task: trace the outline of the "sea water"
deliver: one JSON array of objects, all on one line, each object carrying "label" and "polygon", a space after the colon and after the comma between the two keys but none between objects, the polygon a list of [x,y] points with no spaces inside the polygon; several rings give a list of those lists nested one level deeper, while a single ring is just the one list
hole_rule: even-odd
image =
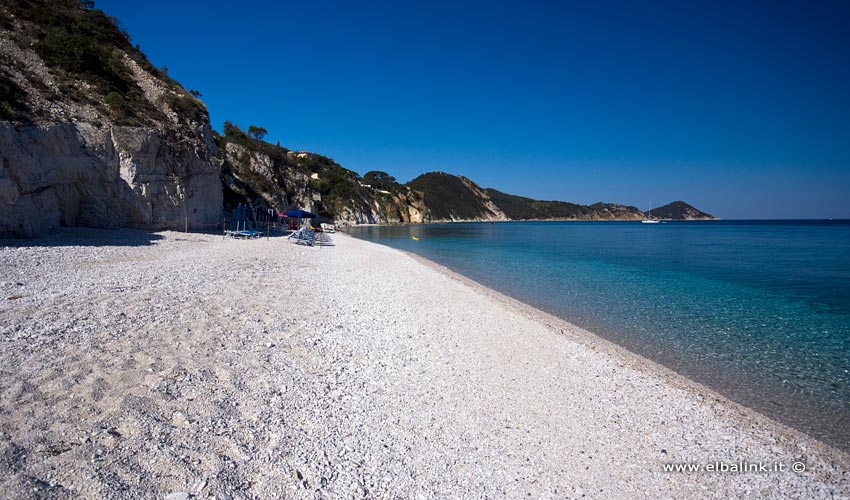
[{"label": "sea water", "polygon": [[419,254],[483,284],[585,328],[705,384],[729,398],[845,450],[850,450],[850,221],[673,221],[651,225],[638,222],[516,222],[357,227],[345,230],[355,236]]}]

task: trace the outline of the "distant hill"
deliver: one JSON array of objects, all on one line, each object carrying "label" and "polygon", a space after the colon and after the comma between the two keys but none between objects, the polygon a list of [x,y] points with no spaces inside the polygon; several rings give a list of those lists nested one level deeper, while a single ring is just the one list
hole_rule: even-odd
[{"label": "distant hill", "polygon": [[486,188],[486,192],[494,203],[511,219],[516,220],[607,220],[611,219],[626,220],[638,220],[643,218],[643,214],[637,207],[606,203],[597,203],[589,206],[560,201],[545,201],[507,194],[491,188]]},{"label": "distant hill", "polygon": [[419,176],[406,184],[408,188],[422,193],[428,220],[435,221],[480,220],[505,220],[509,217],[491,200],[486,191],[466,177],[452,175],[442,172],[431,172]]},{"label": "distant hill", "polygon": [[704,212],[682,201],[675,201],[666,205],[651,210],[652,217],[660,219],[685,220],[712,220],[717,218],[709,214]]}]

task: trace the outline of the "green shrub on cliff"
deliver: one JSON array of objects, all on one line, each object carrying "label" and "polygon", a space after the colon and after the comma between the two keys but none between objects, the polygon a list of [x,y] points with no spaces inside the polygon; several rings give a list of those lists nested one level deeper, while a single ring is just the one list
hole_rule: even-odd
[{"label": "green shrub on cliff", "polygon": [[25,100],[25,93],[16,83],[0,71],[0,120],[18,120],[26,118],[28,114],[28,110],[24,104]]},{"label": "green shrub on cliff", "polygon": [[130,110],[125,99],[117,92],[113,91],[106,95],[104,101],[112,111],[114,116],[120,119],[126,118],[131,111]]},{"label": "green shrub on cliff", "polygon": [[372,186],[373,188],[393,192],[397,192],[403,188],[397,181],[396,178],[383,171],[370,171],[363,175],[363,182],[368,185]]},{"label": "green shrub on cliff", "polygon": [[[23,46],[31,45],[57,78],[60,88],[71,99],[93,103],[108,111],[121,124],[131,125],[163,120],[163,115],[145,98],[124,61],[124,53],[147,71],[164,82],[172,90],[181,91],[179,84],[155,68],[137,46],[131,44],[129,35],[118,26],[117,20],[94,8],[93,2],[81,0],[5,0],[0,7],[0,14],[13,16],[21,20],[21,28],[13,36]],[[174,108],[179,113],[187,113],[191,118],[197,114],[198,106],[184,101]],[[98,95],[77,95],[84,91],[74,83],[83,80],[95,88]],[[124,100],[123,104],[113,95],[115,92]]]},{"label": "green shrub on cliff", "polygon": [[228,142],[235,143],[254,151],[259,151],[273,158],[285,159],[286,154],[289,150],[280,146],[276,146],[249,136],[248,134],[236,125],[229,121],[224,122],[222,141],[218,146],[223,147]]},{"label": "green shrub on cliff", "polygon": [[257,140],[262,141],[265,136],[269,132],[263,127],[256,126],[251,124],[248,129],[248,133]]},{"label": "green shrub on cliff", "polygon": [[13,26],[12,18],[9,15],[2,11],[0,11],[0,28],[5,29],[11,29]]},{"label": "green shrub on cliff", "polygon": [[174,110],[179,115],[194,121],[199,121],[206,116],[207,112],[206,108],[202,102],[191,95],[185,94],[167,94],[165,98],[170,108]]}]

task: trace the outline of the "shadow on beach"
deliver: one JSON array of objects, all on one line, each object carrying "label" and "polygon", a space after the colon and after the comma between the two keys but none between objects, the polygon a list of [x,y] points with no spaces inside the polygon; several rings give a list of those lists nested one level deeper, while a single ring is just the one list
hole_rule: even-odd
[{"label": "shadow on beach", "polygon": [[117,229],[75,227],[73,228],[60,228],[56,232],[30,239],[0,238],[0,247],[28,247],[101,246],[149,246],[160,240],[164,240],[164,236],[151,230],[123,228]]}]

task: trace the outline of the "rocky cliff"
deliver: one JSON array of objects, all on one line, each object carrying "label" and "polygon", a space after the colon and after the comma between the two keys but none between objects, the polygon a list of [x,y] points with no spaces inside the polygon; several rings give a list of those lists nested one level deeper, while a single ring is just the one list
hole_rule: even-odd
[{"label": "rocky cliff", "polygon": [[219,222],[222,210],[221,166],[206,110],[201,102],[163,72],[154,68],[138,49],[131,46],[128,35],[120,31],[112,19],[78,1],[11,0],[0,5],[0,235],[34,236],[62,225],[105,227],[132,226],[150,228],[182,227],[187,221],[194,226]]},{"label": "rocky cliff", "polygon": [[224,162],[222,172],[225,208],[228,210],[240,203],[283,210],[289,208],[300,208],[315,211],[321,218],[347,224],[423,222],[427,220],[421,194],[396,183],[383,189],[364,183],[364,179],[355,172],[344,168],[331,159],[315,153],[294,152],[280,146],[270,144],[252,137],[230,122],[224,124],[224,134],[218,139]]}]

